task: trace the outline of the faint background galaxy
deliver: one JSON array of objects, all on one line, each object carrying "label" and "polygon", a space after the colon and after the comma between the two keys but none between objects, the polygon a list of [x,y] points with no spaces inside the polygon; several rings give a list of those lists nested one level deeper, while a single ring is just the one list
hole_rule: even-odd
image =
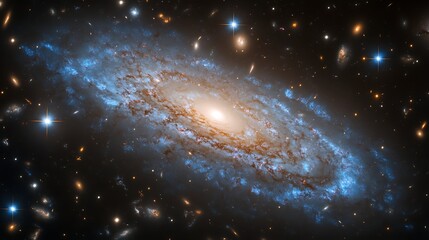
[{"label": "faint background galaxy", "polygon": [[0,237],[7,239],[316,239],[322,238],[345,239],[375,238],[424,239],[428,237],[428,162],[427,121],[429,117],[429,85],[425,68],[429,55],[429,31],[428,4],[399,3],[386,1],[358,2],[209,1],[205,2],[185,1],[24,1],[20,3],[2,0],[0,6],[1,32],[0,132],[1,174]]}]

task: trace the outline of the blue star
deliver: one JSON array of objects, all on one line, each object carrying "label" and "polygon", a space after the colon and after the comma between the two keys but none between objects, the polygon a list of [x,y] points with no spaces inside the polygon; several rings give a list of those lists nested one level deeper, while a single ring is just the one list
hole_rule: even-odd
[{"label": "blue star", "polygon": [[378,54],[375,58],[375,59],[377,62],[381,62],[382,61],[382,57],[379,55]]},{"label": "blue star", "polygon": [[16,206],[12,205],[9,207],[9,211],[12,213],[15,213],[17,210]]},{"label": "blue star", "polygon": [[231,30],[232,28],[233,35],[234,35],[236,28],[237,30],[239,26],[243,24],[240,24],[235,18],[235,17],[233,13],[232,20],[228,21],[230,22],[224,24],[220,24],[223,25],[228,26]]},{"label": "blue star", "polygon": [[134,7],[130,9],[130,12],[131,16],[135,17],[139,15],[139,10],[135,7]]},{"label": "blue star", "polygon": [[31,120],[34,122],[38,122],[42,123],[45,127],[46,131],[46,137],[48,134],[48,128],[54,123],[61,122],[60,120],[56,120],[52,118],[49,114],[48,110],[47,108],[45,117],[39,120]]},{"label": "blue star", "polygon": [[389,58],[384,58],[380,53],[380,51],[378,50],[376,55],[372,58],[377,64],[377,68],[379,72],[380,64],[381,62]]},{"label": "blue star", "polygon": [[52,121],[50,117],[47,117],[43,119],[43,123],[48,126],[48,125],[52,124]]},{"label": "blue star", "polygon": [[234,30],[238,27],[238,23],[234,20],[233,19],[230,23],[230,27]]}]

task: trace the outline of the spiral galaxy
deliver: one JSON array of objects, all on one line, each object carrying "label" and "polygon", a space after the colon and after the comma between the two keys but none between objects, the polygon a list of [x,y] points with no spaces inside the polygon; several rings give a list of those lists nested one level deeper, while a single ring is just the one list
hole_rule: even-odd
[{"label": "spiral galaxy", "polygon": [[[62,26],[54,33],[50,33],[41,40],[22,45],[21,50],[32,67],[41,66],[47,71],[48,81],[62,84],[65,88],[69,105],[78,105],[85,101],[92,102],[82,107],[88,113],[94,105],[102,107],[110,119],[121,115],[123,123],[146,129],[140,134],[133,131],[132,136],[137,137],[135,143],[125,146],[124,151],[135,151],[139,147],[146,147],[157,153],[163,163],[154,160],[152,164],[168,164],[169,159],[185,166],[221,191],[226,188],[247,191],[266,202],[299,209],[316,222],[335,219],[348,219],[343,212],[328,213],[329,208],[336,205],[346,206],[361,203],[378,213],[385,214],[394,208],[396,197],[394,168],[383,154],[344,124],[340,124],[315,98],[301,96],[267,76],[261,80],[243,71],[231,69],[210,59],[194,54],[184,37],[173,31],[158,32],[141,26],[127,26],[117,23],[112,27],[96,24],[78,30],[81,37],[76,37],[76,31],[71,27]],[[90,30],[91,35],[83,34]]]}]

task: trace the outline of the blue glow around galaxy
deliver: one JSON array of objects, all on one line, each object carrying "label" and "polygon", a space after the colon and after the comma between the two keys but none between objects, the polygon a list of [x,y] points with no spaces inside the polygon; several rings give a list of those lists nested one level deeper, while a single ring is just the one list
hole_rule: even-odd
[{"label": "blue glow around galaxy", "polygon": [[[161,159],[174,159],[175,161],[158,160],[152,162],[152,166],[177,165],[186,166],[192,173],[203,177],[210,184],[220,190],[229,189],[239,192],[248,192],[268,203],[291,207],[303,212],[317,223],[324,222],[339,224],[336,220],[353,221],[344,209],[353,204],[361,204],[363,211],[384,215],[395,208],[399,190],[396,186],[393,167],[382,153],[345,126],[339,124],[332,115],[313,98],[300,95],[267,79],[262,80],[246,74],[232,71],[217,64],[213,60],[194,56],[191,51],[182,51],[188,43],[176,32],[167,32],[157,36],[148,28],[117,25],[113,27],[92,27],[92,36],[73,38],[76,34],[73,29],[63,26],[54,34],[47,35],[44,40],[21,46],[22,52],[32,65],[42,66],[51,73],[50,82],[64,85],[69,105],[79,109],[82,114],[88,114],[95,105],[105,110],[106,119],[120,116],[123,126],[133,126],[143,130],[124,133],[124,151],[137,152],[144,148],[153,149]],[[222,109],[228,123],[222,124],[211,121],[204,111],[209,108]],[[92,119],[94,128],[103,129],[103,124],[95,124],[103,119]],[[232,21],[231,28],[237,28],[237,22]]]}]

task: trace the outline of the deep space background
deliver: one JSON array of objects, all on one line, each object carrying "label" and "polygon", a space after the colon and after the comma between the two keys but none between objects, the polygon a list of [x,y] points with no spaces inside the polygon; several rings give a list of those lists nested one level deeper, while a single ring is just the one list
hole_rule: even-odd
[{"label": "deep space background", "polygon": [[[427,239],[429,235],[429,148],[426,123],[429,119],[429,3],[422,1],[134,1],[22,1],[0,0],[0,162],[0,239],[327,239]],[[392,208],[371,211],[360,200],[336,199],[320,209],[320,215],[327,214],[324,221],[300,208],[301,196],[290,204],[280,204],[262,194],[222,186],[222,181],[210,180],[183,165],[170,163],[182,158],[179,151],[173,158],[161,158],[150,146],[140,150],[137,143],[145,131],[139,134],[129,130],[126,115],[111,113],[105,105],[96,106],[92,100],[74,101],[78,95],[89,96],[96,93],[85,85],[74,86],[72,95],[64,79],[75,75],[60,72],[61,58],[79,59],[81,52],[57,51],[55,57],[38,51],[39,45],[71,43],[75,47],[93,37],[109,41],[114,45],[134,46],[140,37],[132,34],[147,31],[152,32],[147,45],[159,44],[172,52],[188,57],[205,58],[238,75],[250,74],[265,83],[293,90],[295,94],[310,96],[334,118],[336,127],[345,125],[354,132],[348,139],[360,138],[354,149],[359,153],[375,149],[386,156],[388,166],[394,166],[393,195],[399,197]],[[384,190],[385,184],[364,168],[359,174],[369,188]],[[108,64],[98,69],[100,75],[111,74]],[[243,87],[245,97],[254,94],[253,87]],[[347,142],[334,139],[335,144],[348,148]],[[269,187],[281,188],[280,182],[268,182]],[[335,128],[319,124],[328,132],[336,132]],[[200,70],[190,67],[188,73],[198,75]],[[361,160],[371,163],[380,161],[376,158]],[[307,182],[299,180],[305,187],[314,190]],[[271,94],[275,91],[263,91],[258,95]],[[213,69],[215,75],[228,76]],[[241,84],[238,80],[233,85],[239,89]],[[100,58],[96,52],[88,58]],[[171,32],[177,33],[178,37],[171,37]],[[207,150],[205,157],[212,158]],[[80,74],[85,77],[85,67]]]}]

